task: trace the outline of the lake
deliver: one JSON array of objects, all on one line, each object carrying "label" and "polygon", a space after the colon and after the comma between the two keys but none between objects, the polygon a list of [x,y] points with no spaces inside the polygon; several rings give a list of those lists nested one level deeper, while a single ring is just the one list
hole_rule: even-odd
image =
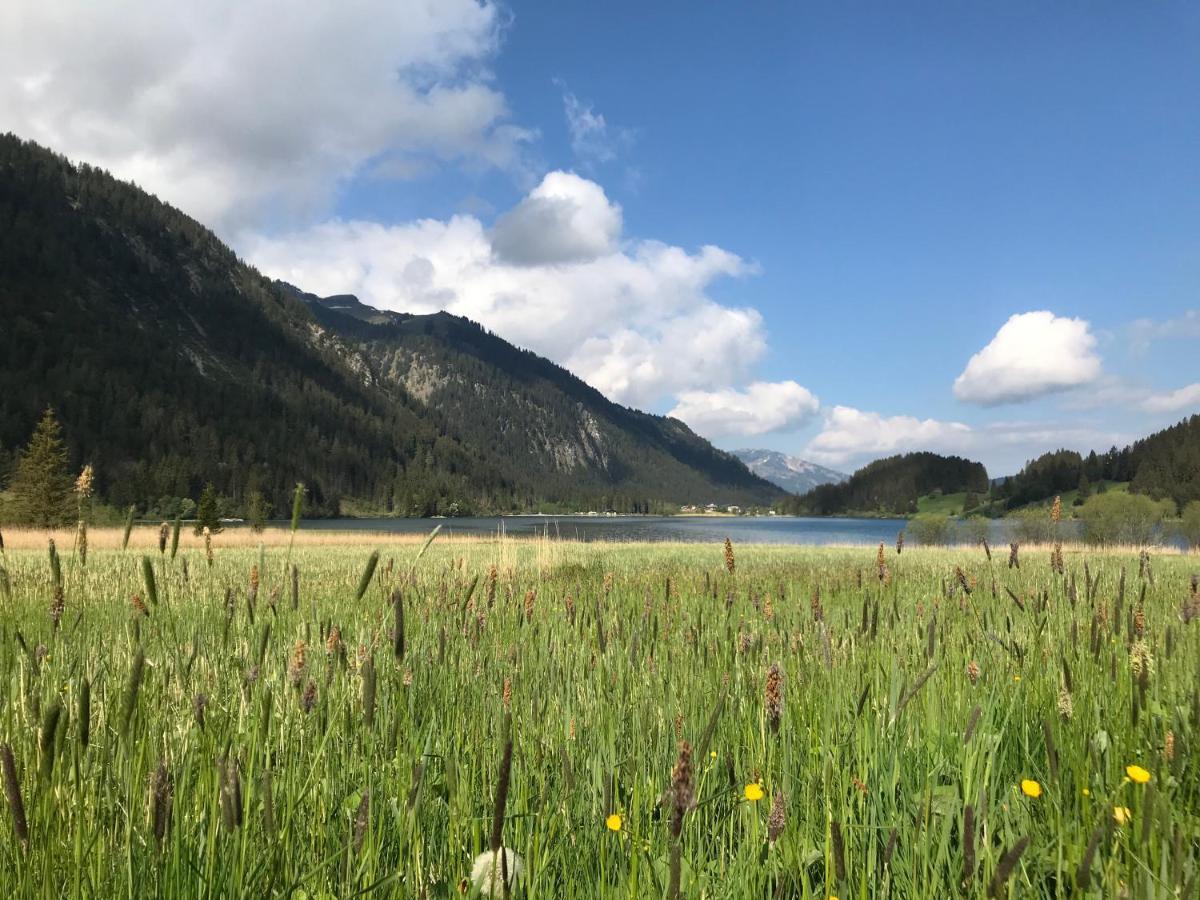
[{"label": "lake", "polygon": [[[867,545],[894,544],[898,532],[908,524],[906,519],[776,517],[634,516],[589,517],[575,516],[507,516],[442,519],[332,519],[304,521],[301,527],[326,530],[357,530],[402,533],[427,533],[440,523],[444,534],[532,536],[544,534],[565,539],[589,541],[640,541],[719,542],[728,537],[737,543],[795,544],[804,545],[845,544]],[[989,523],[990,541],[997,545],[1007,542],[1008,524],[995,519]]]}]

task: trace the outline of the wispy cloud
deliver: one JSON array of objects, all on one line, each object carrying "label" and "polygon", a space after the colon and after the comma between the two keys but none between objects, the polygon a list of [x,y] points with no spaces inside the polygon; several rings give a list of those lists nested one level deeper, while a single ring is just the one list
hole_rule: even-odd
[{"label": "wispy cloud", "polygon": [[1190,412],[1200,410],[1200,383],[1194,383],[1173,391],[1151,394],[1144,399],[1143,406],[1149,412],[1161,413]]},{"label": "wispy cloud", "polygon": [[1072,422],[1024,420],[998,421],[975,427],[965,423],[902,415],[889,416],[844,406],[836,406],[825,410],[822,429],[801,451],[801,455],[819,463],[851,470],[879,457],[906,452],[925,451],[966,456],[985,461],[993,475],[1015,472],[1026,461],[1052,449],[1101,450],[1114,445],[1122,446],[1137,438],[1135,434],[1105,428],[1088,421]]},{"label": "wispy cloud", "polygon": [[635,136],[633,129],[610,124],[602,113],[596,111],[591,102],[582,99],[568,89],[559,79],[556,83],[563,92],[564,113],[573,154],[582,167],[591,170],[600,165],[613,162],[634,143]]},{"label": "wispy cloud", "polygon": [[1164,340],[1181,339],[1194,339],[1200,337],[1200,310],[1188,310],[1183,315],[1173,318],[1162,320],[1147,318],[1139,318],[1126,327],[1131,349],[1136,353],[1143,354],[1149,351],[1153,343]]}]

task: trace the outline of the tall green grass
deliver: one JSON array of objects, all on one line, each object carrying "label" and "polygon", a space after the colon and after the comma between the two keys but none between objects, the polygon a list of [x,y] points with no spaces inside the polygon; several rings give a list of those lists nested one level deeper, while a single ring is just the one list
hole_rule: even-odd
[{"label": "tall green grass", "polygon": [[[223,550],[216,536],[211,567],[201,549],[141,556],[103,549],[57,559],[64,607],[54,627],[55,576],[45,551],[6,551],[10,596],[0,601],[0,754],[5,778],[0,883],[10,896],[449,896],[468,889],[474,861],[501,842],[521,860],[513,897],[638,897],[739,897],[1156,896],[1195,896],[1200,848],[1200,621],[1182,622],[1196,557],[1066,554],[1064,575],[1027,553],[1016,570],[976,549],[887,551],[881,575],[875,549],[618,545],[506,541],[427,545],[373,555],[374,547]],[[1149,783],[1128,780],[1129,765],[1145,768]],[[504,785],[501,821],[494,821],[499,783]]]}]

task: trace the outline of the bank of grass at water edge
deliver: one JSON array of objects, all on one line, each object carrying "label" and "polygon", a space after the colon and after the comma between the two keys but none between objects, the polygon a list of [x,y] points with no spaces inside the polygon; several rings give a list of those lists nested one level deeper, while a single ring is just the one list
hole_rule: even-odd
[{"label": "bank of grass at water edge", "polygon": [[[93,531],[85,561],[68,534],[57,541],[58,557],[6,534],[0,602],[0,742],[12,749],[0,874],[13,896],[151,894],[185,896],[354,895],[447,896],[470,884],[472,863],[490,847],[505,731],[515,743],[500,840],[522,858],[513,896],[897,896],[1060,896],[1075,884],[1097,896],[1170,896],[1196,885],[1200,838],[1199,625],[1191,555],[1069,548],[1062,576],[1051,571],[1049,548],[1021,548],[1014,568],[1007,549],[949,549],[746,546],[584,543],[532,538],[435,540],[409,535],[281,534],[229,531],[215,537],[210,565],[202,540],[181,533],[178,551],[158,550],[158,529],[135,529],[129,551],[109,550]],[[671,824],[683,796],[678,839]]]}]

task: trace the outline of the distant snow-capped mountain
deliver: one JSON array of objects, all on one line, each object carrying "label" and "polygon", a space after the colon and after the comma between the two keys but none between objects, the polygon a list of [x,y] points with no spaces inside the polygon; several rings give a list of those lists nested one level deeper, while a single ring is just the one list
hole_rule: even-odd
[{"label": "distant snow-capped mountain", "polygon": [[792,493],[802,494],[822,484],[838,483],[848,479],[847,475],[802,459],[768,449],[741,449],[733,452],[753,473]]}]

